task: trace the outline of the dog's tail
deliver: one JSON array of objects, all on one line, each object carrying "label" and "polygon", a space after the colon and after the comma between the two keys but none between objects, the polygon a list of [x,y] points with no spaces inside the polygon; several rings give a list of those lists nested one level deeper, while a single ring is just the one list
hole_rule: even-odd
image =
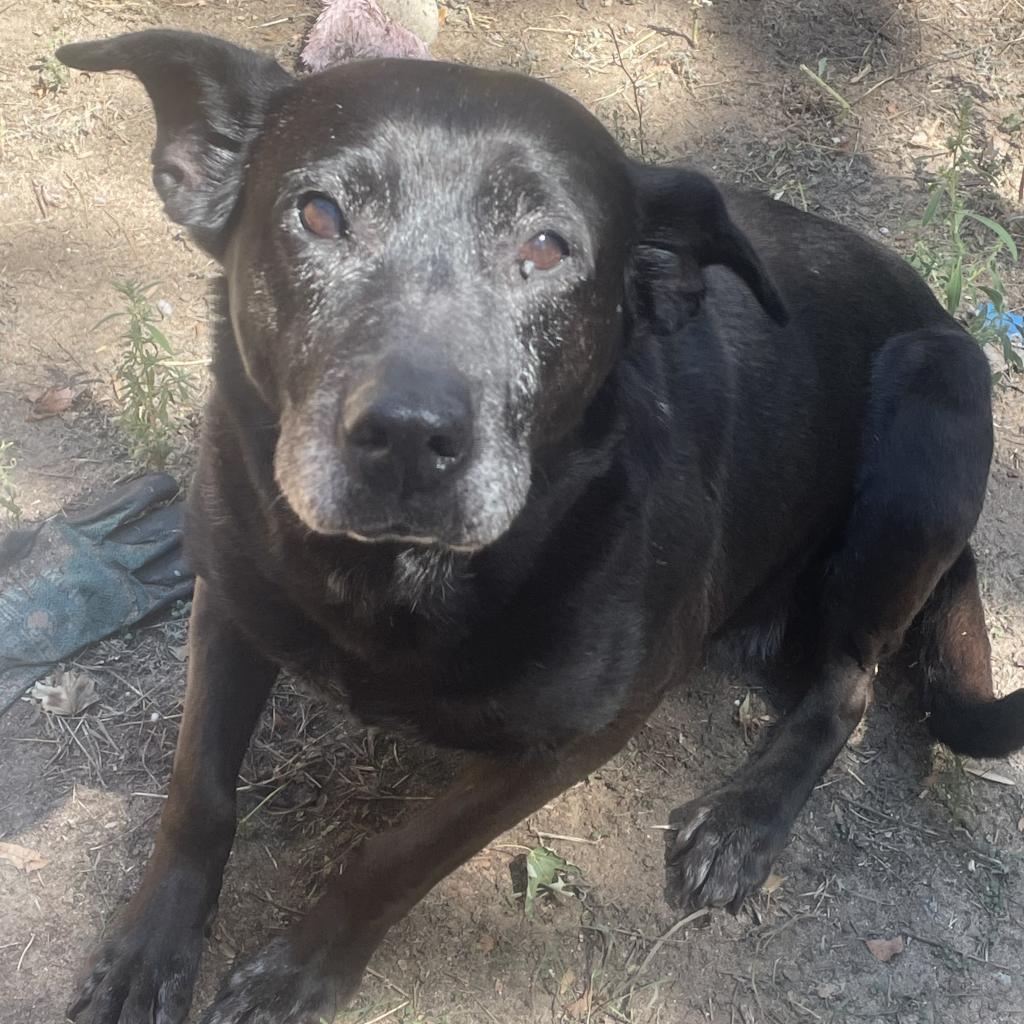
[{"label": "dog's tail", "polygon": [[1024,689],[1018,689],[1003,697],[986,700],[971,697],[933,685],[931,691],[931,705],[927,724],[934,737],[958,753],[979,758],[1002,757],[1024,747]]},{"label": "dog's tail", "polygon": [[969,546],[942,579],[917,619],[909,639],[916,640],[914,671],[921,679],[927,724],[933,736],[956,752],[975,757],[1000,757],[1024,747],[1024,688],[1001,698],[994,696],[991,672],[990,647],[978,585],[975,559]]}]

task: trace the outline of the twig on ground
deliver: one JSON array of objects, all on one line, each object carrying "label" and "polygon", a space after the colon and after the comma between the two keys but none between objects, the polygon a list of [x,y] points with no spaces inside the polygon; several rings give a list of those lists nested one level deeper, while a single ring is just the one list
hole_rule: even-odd
[{"label": "twig on ground", "polygon": [[643,120],[643,108],[639,92],[638,81],[635,75],[628,70],[622,58],[622,53],[614,26],[609,22],[609,30],[616,51],[617,63],[629,81],[632,88],[634,103],[638,124],[638,142],[641,158],[645,159],[645,132]]}]

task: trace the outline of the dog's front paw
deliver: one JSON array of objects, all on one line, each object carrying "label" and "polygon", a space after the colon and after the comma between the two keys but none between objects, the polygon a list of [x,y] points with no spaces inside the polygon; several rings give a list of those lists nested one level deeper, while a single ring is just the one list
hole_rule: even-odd
[{"label": "dog's front paw", "polygon": [[79,1024],[183,1024],[188,1013],[202,949],[204,928],[178,924],[185,915],[166,917],[144,912],[136,916],[129,914],[111,936],[103,940],[94,954],[77,996],[68,1008],[67,1016]]},{"label": "dog's front paw", "polygon": [[318,1024],[332,1020],[342,1004],[358,986],[365,960],[357,964],[329,963],[323,946],[310,956],[301,956],[290,933],[279,936],[235,967],[225,979],[215,1000],[202,1018],[201,1024]]},{"label": "dog's front paw", "polygon": [[676,832],[669,831],[666,858],[667,882],[666,897],[680,907],[725,907],[733,914],[737,913],[745,898],[758,890],[769,874],[773,863],[786,842],[790,825],[783,815],[774,811],[769,797],[752,791],[728,788],[689,803],[671,813],[670,824]]}]

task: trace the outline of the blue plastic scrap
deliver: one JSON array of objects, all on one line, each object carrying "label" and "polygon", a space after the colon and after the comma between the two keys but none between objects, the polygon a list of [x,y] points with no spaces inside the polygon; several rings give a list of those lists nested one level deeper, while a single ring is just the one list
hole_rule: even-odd
[{"label": "blue plastic scrap", "polygon": [[998,310],[994,304],[990,302],[981,305],[978,309],[978,315],[983,316],[987,324],[1006,336],[1011,343],[1018,346],[1024,344],[1024,314]]}]

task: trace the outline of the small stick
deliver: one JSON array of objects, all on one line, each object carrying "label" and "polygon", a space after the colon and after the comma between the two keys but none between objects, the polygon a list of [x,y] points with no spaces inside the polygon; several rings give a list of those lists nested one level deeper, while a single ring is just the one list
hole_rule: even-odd
[{"label": "small stick", "polygon": [[239,821],[239,827],[244,826],[251,818],[284,789],[285,789],[288,783],[284,782],[276,788],[265,797],[248,813]]},{"label": "small stick", "polygon": [[665,931],[655,942],[633,975],[634,979],[640,977],[663,945],[667,941],[681,928],[711,913],[711,908],[705,907],[682,918]]},{"label": "small stick", "polygon": [[382,1021],[408,1006],[410,1001],[407,999],[393,1008],[368,1020],[363,1024],[378,1024],[378,1022]]},{"label": "small stick", "polygon": [[816,73],[804,64],[800,64],[799,68],[804,73],[829,96],[847,112],[851,112],[851,105],[844,97],[829,85]]},{"label": "small stick", "polygon": [[549,34],[566,35],[574,37],[580,35],[580,30],[576,29],[562,29],[550,27],[532,26],[528,26],[522,30],[523,33],[530,32]]},{"label": "small stick", "polygon": [[696,44],[695,39],[683,31],[671,27],[651,24],[647,27],[660,34],[674,36],[682,38],[688,43],[691,48],[696,48]]},{"label": "small stick", "polygon": [[17,965],[16,971],[20,972],[25,957],[34,942],[36,937],[35,933],[33,933],[30,938],[30,939],[22,952]]},{"label": "small stick", "polygon": [[646,35],[642,35],[633,42],[629,44],[622,50],[622,54],[629,54],[643,43],[655,35],[656,31],[649,31]]},{"label": "small stick", "polygon": [[853,100],[854,104],[859,103],[876,90],[893,81],[941,63],[958,59],[976,52],[978,48],[972,49],[966,49],[943,55],[933,60],[919,63],[897,71],[875,83]]},{"label": "small stick", "polygon": [[385,976],[370,968],[366,968],[366,973],[397,993],[408,1001],[412,998],[404,990]]},{"label": "small stick", "polygon": [[545,832],[535,829],[530,830],[540,839],[558,840],[583,844],[594,845],[599,844],[600,840],[591,839],[580,837]]},{"label": "small stick", "polygon": [[617,56],[617,63],[631,84],[638,123],[638,140],[641,158],[645,158],[645,143],[643,117],[643,111],[636,77],[626,67],[624,63],[616,32],[613,26],[610,22],[608,26]]}]

